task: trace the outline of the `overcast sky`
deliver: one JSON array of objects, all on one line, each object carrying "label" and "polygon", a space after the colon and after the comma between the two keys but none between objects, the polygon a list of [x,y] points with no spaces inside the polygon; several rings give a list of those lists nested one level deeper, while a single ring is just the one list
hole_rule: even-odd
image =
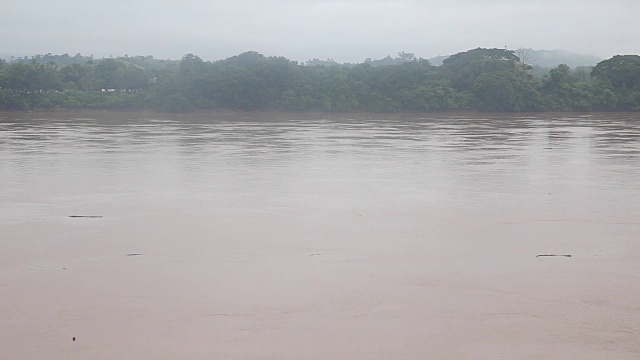
[{"label": "overcast sky", "polygon": [[421,0],[400,0],[394,1],[366,0],[178,0],[101,0],[0,0],[0,56],[19,55],[78,53],[97,56],[142,55],[176,59],[187,53],[193,53],[209,60],[221,59],[252,49],[267,55],[279,55],[300,61],[332,58],[340,62],[361,62],[367,57],[378,58],[404,51],[426,58],[454,53],[478,47],[495,47],[547,49],[561,49],[608,58],[616,54],[640,54],[640,0]]}]

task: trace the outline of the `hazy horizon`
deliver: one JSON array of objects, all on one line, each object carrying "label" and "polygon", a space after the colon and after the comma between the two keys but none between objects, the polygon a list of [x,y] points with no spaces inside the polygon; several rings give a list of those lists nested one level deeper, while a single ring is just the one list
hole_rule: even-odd
[{"label": "hazy horizon", "polygon": [[[109,53],[108,55],[99,55],[90,53],[62,52],[57,53],[51,52],[38,52],[26,54],[5,54],[0,51],[0,59],[11,60],[11,58],[17,59],[30,58],[37,55],[45,55],[49,54],[57,56],[66,54],[73,57],[77,54],[84,56],[93,56],[94,59],[111,58],[117,58],[127,56],[131,57],[140,56],[153,56],[154,59],[163,60],[180,60],[186,53],[177,57],[161,57],[154,54],[136,54],[132,53],[126,54]],[[350,61],[341,61],[337,59],[325,57],[318,57],[311,59],[289,59],[303,63],[311,61],[315,59],[322,60],[332,60],[337,62],[346,64],[350,63],[354,64],[363,63],[369,59],[374,60],[380,60],[388,56],[395,58],[399,56],[399,53],[391,53],[377,57],[373,57],[369,56],[360,60]],[[604,59],[596,55],[590,54],[570,52],[564,49],[529,49],[525,48],[525,50],[531,50],[535,52],[546,52],[551,53],[560,52],[570,56],[579,56],[587,58],[597,58]],[[431,57],[426,57],[420,56],[411,51],[403,51],[407,53],[413,53],[418,58],[438,61],[433,65],[439,65],[443,59],[455,54],[466,51],[472,50],[475,48],[470,48],[447,54],[439,55]],[[190,52],[206,61],[214,61],[223,60],[247,52],[256,51],[249,49],[245,51],[219,58],[204,57],[197,53]],[[281,54],[266,54],[257,52],[265,56],[284,56]],[[508,49],[516,51],[519,49]]]},{"label": "hazy horizon", "polygon": [[296,61],[331,58],[339,62],[361,62],[367,58],[382,58],[403,51],[425,58],[448,55],[478,47],[515,49],[519,47],[550,50],[561,49],[574,53],[608,58],[617,54],[637,54],[640,46],[635,19],[640,3],[629,0],[604,1],[596,0],[563,2],[544,0],[537,3],[514,3],[503,0],[460,0],[445,4],[433,1],[379,1],[345,0],[340,1],[284,0],[259,1],[253,0],[239,0],[232,3],[214,1],[184,0],[178,7],[167,2],[128,2],[117,0],[99,6],[76,0],[55,3],[36,1],[7,4],[1,16],[0,35],[3,45],[0,57],[74,53],[102,57],[127,55],[152,55],[158,58],[178,59],[190,52],[209,60],[223,59],[250,50],[270,56],[283,56]]}]

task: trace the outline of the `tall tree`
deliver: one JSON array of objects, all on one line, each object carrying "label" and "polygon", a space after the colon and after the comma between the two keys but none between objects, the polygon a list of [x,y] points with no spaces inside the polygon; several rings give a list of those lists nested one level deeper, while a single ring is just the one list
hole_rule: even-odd
[{"label": "tall tree", "polygon": [[474,80],[479,76],[485,73],[494,72],[500,72],[517,68],[515,64],[519,63],[519,58],[515,55],[514,51],[494,48],[494,49],[478,48],[453,55],[443,61],[442,69],[455,88],[462,91],[471,90]]},{"label": "tall tree", "polygon": [[620,88],[627,89],[640,87],[640,55],[617,55],[610,59],[602,61],[599,63],[592,69],[591,76],[603,81],[609,82],[614,88]]}]

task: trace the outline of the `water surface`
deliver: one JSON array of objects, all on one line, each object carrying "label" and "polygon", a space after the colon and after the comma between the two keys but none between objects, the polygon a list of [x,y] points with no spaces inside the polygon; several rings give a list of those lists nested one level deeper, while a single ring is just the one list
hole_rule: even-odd
[{"label": "water surface", "polygon": [[[68,114],[0,114],[0,347],[9,359],[321,359],[458,358],[464,359],[531,358],[638,359],[640,353],[640,117],[636,114],[534,115],[394,115],[230,114],[171,115],[110,113]],[[569,254],[573,257],[540,258],[537,254]],[[97,215],[101,218],[73,218],[69,215]]]}]

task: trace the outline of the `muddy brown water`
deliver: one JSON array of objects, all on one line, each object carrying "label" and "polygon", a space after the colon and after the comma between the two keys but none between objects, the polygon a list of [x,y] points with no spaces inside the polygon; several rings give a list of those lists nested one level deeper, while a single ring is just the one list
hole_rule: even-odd
[{"label": "muddy brown water", "polygon": [[[0,114],[0,351],[3,359],[566,359],[640,359],[640,114],[444,115],[202,114],[181,116],[115,113]],[[568,254],[572,257],[536,257],[542,254]]]}]

